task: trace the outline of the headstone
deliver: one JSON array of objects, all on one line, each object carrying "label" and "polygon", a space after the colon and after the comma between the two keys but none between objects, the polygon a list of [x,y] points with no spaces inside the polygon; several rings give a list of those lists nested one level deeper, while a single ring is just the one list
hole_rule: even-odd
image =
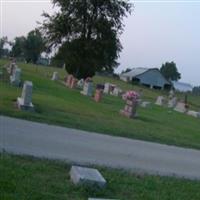
[{"label": "headstone", "polygon": [[162,96],[158,96],[156,101],[155,104],[161,106],[163,106],[165,103],[165,98]]},{"label": "headstone", "polygon": [[94,99],[96,102],[100,102],[102,98],[103,90],[99,89],[96,89],[96,90],[95,94]]},{"label": "headstone", "polygon": [[110,83],[105,83],[104,86],[104,91],[103,91],[105,94],[109,94],[110,92],[111,87],[110,89]]},{"label": "headstone", "polygon": [[67,77],[66,85],[69,87],[71,87],[71,84],[73,77],[74,79],[73,75],[69,74]]},{"label": "headstone", "polygon": [[93,90],[93,82],[85,82],[84,84],[83,91],[81,91],[81,94],[88,96],[92,96]]},{"label": "headstone", "polygon": [[10,77],[10,83],[15,86],[19,86],[21,81],[21,69],[17,67],[16,69],[15,67],[15,69]]},{"label": "headstone", "polygon": [[77,83],[79,81],[77,79],[73,77],[71,81],[71,83],[70,88],[73,89],[77,87]]},{"label": "headstone", "polygon": [[136,112],[138,104],[138,102],[134,100],[126,100],[126,104],[123,110],[120,110],[120,114],[121,114],[129,118],[134,118],[138,116]]},{"label": "headstone", "polygon": [[15,62],[14,62],[10,63],[10,64],[7,71],[8,71],[8,72],[12,77],[12,75],[14,71],[16,67],[17,69],[17,66]]},{"label": "headstone", "polygon": [[146,108],[149,106],[150,106],[151,102],[147,101],[142,101],[140,105],[141,107]]},{"label": "headstone", "polygon": [[192,117],[199,118],[200,117],[200,113],[192,110],[188,110],[190,111],[187,111],[187,115],[194,116]]},{"label": "headstone", "polygon": [[186,104],[182,102],[178,102],[175,108],[174,109],[175,111],[183,113],[187,112]]},{"label": "headstone", "polygon": [[168,108],[174,108],[176,106],[177,102],[177,98],[176,97],[172,97],[174,98],[168,100]]},{"label": "headstone", "polygon": [[100,187],[104,187],[106,184],[106,180],[104,178],[97,169],[81,167],[76,166],[72,166],[72,167],[70,171],[70,177],[72,182],[76,185],[80,185],[85,184],[91,186],[92,186],[96,185]]},{"label": "headstone", "polygon": [[113,91],[110,93],[114,96],[119,96],[122,92],[122,90],[120,88],[116,87],[115,87]]},{"label": "headstone", "polygon": [[32,103],[32,89],[33,87],[32,82],[28,81],[26,81],[23,86],[22,95],[20,98],[19,96],[17,100],[18,108],[19,108],[23,110],[28,110],[33,111],[34,109],[34,105]]},{"label": "headstone", "polygon": [[59,77],[58,72],[54,72],[51,80],[55,81],[59,80]]},{"label": "headstone", "polygon": [[77,84],[78,88],[81,88],[82,89],[84,85],[84,79],[82,79],[78,81]]}]

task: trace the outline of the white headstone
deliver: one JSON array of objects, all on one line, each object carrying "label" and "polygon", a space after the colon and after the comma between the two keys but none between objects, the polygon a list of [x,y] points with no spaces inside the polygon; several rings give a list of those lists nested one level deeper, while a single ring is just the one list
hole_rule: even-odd
[{"label": "white headstone", "polygon": [[104,91],[102,91],[106,94],[109,94],[110,92],[110,83],[105,83],[104,86]]},{"label": "white headstone", "polygon": [[82,79],[78,81],[77,85],[79,88],[83,88],[84,84],[84,79]]},{"label": "white headstone", "polygon": [[162,96],[158,96],[155,104],[161,106],[163,106],[165,102],[165,98]]},{"label": "white headstone", "polygon": [[174,109],[175,111],[183,113],[187,112],[187,110],[185,105],[186,104],[182,102],[178,102],[175,108]]},{"label": "white headstone", "polygon": [[19,96],[17,100],[18,106],[19,108],[25,110],[33,110],[34,107],[32,103],[32,86],[33,88],[32,82],[28,81],[26,81],[23,86],[22,95],[20,98]]},{"label": "white headstone", "polygon": [[117,87],[116,86],[111,94],[114,96],[119,96],[122,92],[123,91],[119,88]]},{"label": "white headstone", "polygon": [[10,82],[12,85],[19,86],[19,85],[21,81],[21,69],[17,67],[16,69],[15,67],[15,69],[10,77]]},{"label": "white headstone", "polygon": [[78,184],[85,184],[91,186],[96,185],[102,187],[104,187],[106,184],[106,180],[104,178],[97,169],[81,167],[76,166],[72,166],[71,170],[70,171],[70,177],[72,182],[77,185]]},{"label": "white headstone", "polygon": [[169,99],[168,104],[169,109],[170,108],[174,108],[176,106],[177,102],[177,98],[175,97],[171,98],[173,99]]},{"label": "white headstone", "polygon": [[199,112],[193,111],[194,110],[189,110],[188,112],[187,110],[187,115],[194,116],[192,117],[199,118],[200,117]]},{"label": "white headstone", "polygon": [[149,106],[150,106],[151,102],[147,101],[142,101],[140,104],[141,107],[146,108]]},{"label": "white headstone", "polygon": [[54,72],[52,78],[53,81],[55,81],[59,80],[59,77],[58,72]]},{"label": "white headstone", "polygon": [[83,91],[81,91],[81,94],[88,96],[92,96],[93,90],[93,82],[85,82],[84,84]]}]

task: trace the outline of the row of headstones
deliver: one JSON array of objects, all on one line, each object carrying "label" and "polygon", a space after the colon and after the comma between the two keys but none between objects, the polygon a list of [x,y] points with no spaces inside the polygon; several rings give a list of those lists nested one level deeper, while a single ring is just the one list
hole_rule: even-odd
[{"label": "row of headstones", "polygon": [[[32,90],[33,86],[32,82],[28,81],[25,81],[23,85],[23,87],[21,97],[18,97],[17,100],[17,104],[18,108],[22,110],[26,110],[33,111],[34,109],[34,105],[32,103]],[[7,70],[10,75],[10,83],[15,86],[19,87],[21,83],[21,69],[16,65],[17,64],[13,62],[8,66]]]},{"label": "row of headstones", "polygon": [[[77,87],[83,89],[80,93],[86,96],[92,96],[94,88],[94,85],[92,79],[88,77],[86,80],[81,79],[81,80],[76,79],[73,75],[69,75],[64,78],[64,84],[68,87],[72,89],[77,88]],[[109,83],[105,83],[104,85],[98,84],[97,84],[95,93],[94,98],[95,101],[98,102],[102,99],[102,95],[104,94],[116,96],[122,96],[123,99],[123,92],[120,88],[113,84]],[[145,108],[151,104],[152,103],[144,101],[138,102],[133,102],[127,99],[126,104],[123,110],[120,110],[120,114],[121,114],[129,118],[134,118],[137,116],[136,109],[138,105],[139,105]],[[54,72],[51,80],[55,81],[59,80],[59,77],[58,72]]]},{"label": "row of headstones", "polygon": [[200,118],[200,112],[195,111],[191,110],[188,109],[188,105],[184,102],[178,101],[176,97],[172,97],[168,99],[168,102],[167,99],[162,96],[158,96],[156,101],[155,104],[160,106],[164,106],[166,105],[169,107],[167,108],[172,108],[176,111],[182,113],[184,113],[191,116],[198,118]]},{"label": "row of headstones", "polygon": [[[80,185],[78,186],[85,185],[92,187],[95,187],[102,188],[106,187],[107,183],[107,182],[100,172],[96,169],[92,168],[89,168],[77,166],[72,166],[70,171],[70,175],[71,181],[76,185]],[[105,200],[107,199],[102,199],[90,198],[87,200]]]},{"label": "row of headstones", "polygon": [[[72,75],[68,75],[65,79],[65,83],[68,87],[73,88],[77,88],[75,87],[82,88],[83,88],[82,94],[89,96],[92,96],[93,88],[93,84],[90,78],[90,81],[84,81],[83,79],[79,80],[78,80]],[[105,83],[103,88],[101,88],[101,90],[103,89],[103,93],[105,94],[109,94],[115,96],[120,96],[118,95],[122,94],[122,90],[120,88],[113,84],[109,83]],[[59,80],[59,76],[58,72],[54,72],[52,76],[52,80],[55,81]]]}]

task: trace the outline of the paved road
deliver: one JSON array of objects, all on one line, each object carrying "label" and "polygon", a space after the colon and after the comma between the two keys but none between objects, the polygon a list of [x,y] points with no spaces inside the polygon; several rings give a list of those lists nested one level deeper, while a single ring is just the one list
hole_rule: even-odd
[{"label": "paved road", "polygon": [[17,119],[0,116],[0,151],[5,150],[10,153],[32,155],[38,157],[44,157],[46,158],[63,160],[73,162],[80,164],[94,164],[116,168],[121,168],[134,171],[141,173],[157,174],[162,175],[183,177],[193,179],[200,179],[200,151],[175,147],[172,146],[162,145],[154,143],[109,136],[72,129],[31,122]]}]

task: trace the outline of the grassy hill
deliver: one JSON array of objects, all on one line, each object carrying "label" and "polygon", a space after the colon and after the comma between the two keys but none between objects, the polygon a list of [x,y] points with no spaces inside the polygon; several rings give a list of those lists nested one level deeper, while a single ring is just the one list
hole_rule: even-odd
[{"label": "grassy hill", "polygon": [[[200,120],[165,108],[154,105],[150,108],[138,108],[139,117],[136,119],[127,119],[119,114],[119,110],[124,107],[124,101],[120,98],[107,95],[104,96],[102,102],[98,103],[94,102],[92,98],[87,97],[80,94],[80,90],[72,90],[67,88],[60,82],[54,82],[50,80],[53,71],[58,71],[62,80],[66,74],[65,70],[49,67],[45,67],[26,64],[18,63],[18,67],[22,68],[22,81],[28,80],[32,81],[34,86],[33,93],[33,103],[37,111],[32,113],[28,112],[23,112],[17,109],[15,105],[16,98],[21,95],[22,88],[17,88],[10,85],[5,73],[4,74],[0,81],[0,113],[4,115],[52,124],[53,124],[106,134],[150,141],[174,145],[190,147],[200,149]],[[119,80],[110,78],[98,76],[94,78],[95,83],[99,83],[110,82],[116,84],[125,90],[130,89],[138,90],[143,89],[143,99],[155,102],[156,97],[159,95],[168,95],[163,91],[151,90],[143,87],[135,86],[123,82]],[[189,101],[192,107],[196,109],[200,108],[200,97],[189,96]],[[0,69],[8,62],[5,60],[0,60]],[[183,98],[182,94],[178,94],[179,97]]]}]

